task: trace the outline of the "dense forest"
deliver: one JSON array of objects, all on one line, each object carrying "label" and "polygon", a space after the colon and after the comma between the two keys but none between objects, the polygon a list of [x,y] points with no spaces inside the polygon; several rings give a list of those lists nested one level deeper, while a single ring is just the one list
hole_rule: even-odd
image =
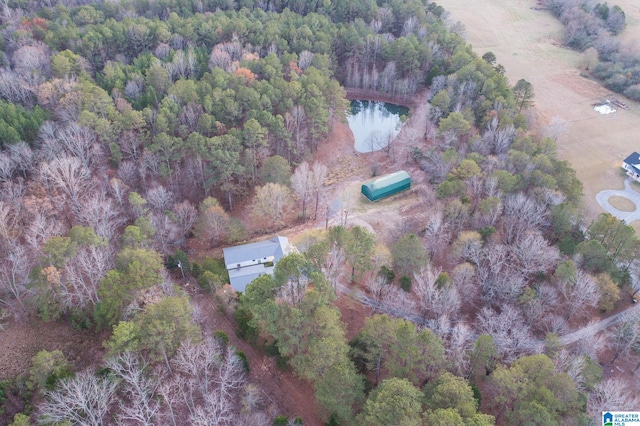
[{"label": "dense forest", "polygon": [[[32,357],[29,370],[0,382],[0,424],[299,425],[306,414],[275,405],[250,373],[255,368],[222,331],[207,332],[206,318],[192,296],[196,293],[234,321],[237,335],[313,388],[321,419],[325,424],[398,425],[587,424],[604,410],[631,409],[639,404],[629,382],[602,373],[618,359],[632,359],[640,349],[640,317],[628,315],[614,330],[567,345],[562,337],[586,325],[595,314],[612,311],[636,291],[639,241],[631,227],[606,213],[590,222],[581,211],[582,186],[568,163],[559,158],[555,141],[528,128],[526,110],[533,105],[534,89],[526,80],[510,83],[491,51],[479,58],[463,38],[464,27],[448,21],[444,8],[426,0],[336,0],[332,1],[208,0],[33,1],[8,0],[1,3],[0,126],[0,329],[27,322],[60,323],[104,337],[101,359],[75,363],[61,350],[42,350]],[[318,219],[328,203],[332,165],[316,162],[314,156],[346,114],[346,89],[381,95],[408,103],[423,94],[428,100],[425,133],[411,136],[405,157],[393,159],[428,182],[416,195],[424,220],[399,221],[389,242],[362,226],[343,224],[305,230],[295,240],[299,250],[276,263],[274,275],[262,275],[241,294],[231,294],[222,260],[206,256],[219,248]],[[348,287],[372,312],[350,341],[336,301]],[[612,32],[621,30],[615,7],[603,20]],[[198,287],[188,291],[185,276]]]}]

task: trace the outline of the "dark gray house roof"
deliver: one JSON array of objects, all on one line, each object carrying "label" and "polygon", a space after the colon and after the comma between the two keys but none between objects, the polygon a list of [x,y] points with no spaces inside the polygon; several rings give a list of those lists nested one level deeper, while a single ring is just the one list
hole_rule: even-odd
[{"label": "dark gray house roof", "polygon": [[255,279],[266,274],[273,275],[273,267],[267,267],[263,264],[259,264],[235,269],[228,270],[231,285],[234,290],[244,292],[247,286]]},{"label": "dark gray house roof", "polygon": [[[228,271],[231,285],[234,290],[244,292],[247,285],[256,278],[265,274],[272,274],[274,264],[290,252],[290,248],[288,238],[277,236],[269,240],[232,247],[224,248],[223,251],[226,267]],[[266,262],[271,265],[265,266]]]},{"label": "dark gray house roof", "polygon": [[626,158],[625,157],[624,163],[628,165],[628,166],[634,170],[631,170],[637,174],[635,175],[640,175],[640,155],[638,152],[634,152],[631,154]]}]

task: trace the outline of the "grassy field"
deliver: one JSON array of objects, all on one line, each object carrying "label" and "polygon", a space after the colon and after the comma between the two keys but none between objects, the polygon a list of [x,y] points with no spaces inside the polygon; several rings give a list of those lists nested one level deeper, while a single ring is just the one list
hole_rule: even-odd
[{"label": "grassy field", "polygon": [[611,2],[610,5],[617,5],[621,7],[625,13],[626,17],[627,27],[621,35],[622,41],[640,44],[640,3],[636,0],[620,0]]},{"label": "grassy field", "polygon": [[[562,24],[547,11],[532,9],[537,6],[535,0],[441,0],[440,4],[450,13],[450,20],[462,22],[466,28],[465,37],[473,46],[475,52],[481,55],[490,50],[497,56],[497,62],[505,66],[508,78],[513,84],[522,77],[534,85],[536,105],[531,115],[543,133],[557,135],[560,156],[570,162],[584,184],[586,211],[593,217],[603,211],[595,200],[595,194],[604,189],[623,189],[623,177],[619,172],[622,159],[635,150],[640,150],[640,104],[624,100],[631,107],[629,111],[621,110],[611,115],[601,115],[593,111],[592,104],[613,94],[593,81],[580,76],[585,61],[582,54],[560,47],[563,30]],[[625,40],[640,40],[640,3],[636,0],[624,0],[611,3],[620,5],[626,13],[629,25],[624,34]]]}]

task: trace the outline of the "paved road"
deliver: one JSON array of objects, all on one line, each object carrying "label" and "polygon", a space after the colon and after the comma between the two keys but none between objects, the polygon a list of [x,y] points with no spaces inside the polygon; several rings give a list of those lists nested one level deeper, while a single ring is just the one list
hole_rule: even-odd
[{"label": "paved road", "polygon": [[603,320],[580,329],[572,333],[567,334],[560,337],[560,342],[566,345],[570,344],[585,338],[590,337],[607,328],[618,323],[624,315],[634,313],[640,312],[640,304],[637,304],[617,314],[611,316]]},{"label": "paved road", "polygon": [[[596,200],[601,207],[617,218],[624,221],[628,224],[636,220],[640,220],[640,194],[631,188],[631,179],[626,179],[624,183],[625,189],[621,190],[606,190],[599,192],[596,196]],[[635,211],[631,212],[622,211],[612,206],[609,202],[609,198],[613,196],[619,196],[628,199],[636,205]]]}]

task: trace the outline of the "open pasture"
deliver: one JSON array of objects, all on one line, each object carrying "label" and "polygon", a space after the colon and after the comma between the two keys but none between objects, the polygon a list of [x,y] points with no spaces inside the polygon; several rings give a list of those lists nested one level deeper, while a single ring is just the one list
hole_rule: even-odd
[{"label": "open pasture", "polygon": [[[562,24],[548,11],[542,10],[535,0],[441,0],[440,4],[449,12],[451,21],[461,21],[466,27],[465,37],[479,56],[491,50],[497,57],[497,62],[506,67],[506,74],[513,85],[522,77],[533,84],[535,93],[535,108],[529,112],[542,133],[557,138],[561,158],[568,160],[584,185],[585,207],[592,218],[603,211],[594,198],[597,193],[606,189],[622,189],[624,177],[620,172],[621,161],[631,152],[640,150],[640,104],[624,99],[630,110],[618,109],[615,114],[601,115],[594,111],[592,104],[611,97],[618,97],[597,83],[581,76],[586,62],[582,54],[562,47],[561,42],[563,31]],[[627,15],[628,26],[623,34],[624,41],[636,40],[640,44],[640,4],[635,0],[624,0],[611,3],[620,5]]]}]

